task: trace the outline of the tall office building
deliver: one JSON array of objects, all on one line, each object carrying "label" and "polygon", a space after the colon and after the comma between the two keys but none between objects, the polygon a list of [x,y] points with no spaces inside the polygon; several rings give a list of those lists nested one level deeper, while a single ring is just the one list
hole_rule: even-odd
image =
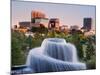
[{"label": "tall office building", "polygon": [[92,18],[84,18],[83,25],[83,29],[86,29],[87,31],[91,30],[92,26]]},{"label": "tall office building", "polygon": [[32,11],[31,14],[31,28],[32,26],[36,27],[40,27],[40,25],[42,25],[47,28],[48,28],[48,23],[49,21],[47,17],[46,19],[46,16],[43,12],[39,11]]},{"label": "tall office building", "polygon": [[59,30],[59,23],[60,23],[58,18],[51,18],[49,21],[48,28],[51,29]]}]

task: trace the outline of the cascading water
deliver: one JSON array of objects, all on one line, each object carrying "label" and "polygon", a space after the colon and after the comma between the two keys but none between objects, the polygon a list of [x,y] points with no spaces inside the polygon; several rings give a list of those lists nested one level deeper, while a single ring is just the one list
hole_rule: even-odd
[{"label": "cascading water", "polygon": [[78,60],[76,49],[74,45],[70,43],[65,43],[67,42],[63,39],[57,38],[48,38],[46,39],[42,42],[41,47],[35,48],[30,51],[28,56],[26,64],[36,73],[46,72],[50,72],[65,71],[79,70],[83,70],[86,69],[86,65],[84,63],[80,63]]},{"label": "cascading water", "polygon": [[41,47],[38,47],[31,50],[30,51],[28,55],[27,61],[26,64],[28,67],[28,72],[27,69],[23,69],[25,70],[22,72],[27,73],[38,73],[47,72],[51,72],[66,71],[81,70],[82,70],[86,69],[86,65],[84,63],[80,63],[78,60],[76,49],[74,45],[70,43],[67,43],[64,39],[56,38],[47,38],[46,40],[45,38],[41,45]]},{"label": "cascading water", "polygon": [[49,39],[45,39],[42,44],[41,46],[44,53],[45,54],[54,58],[59,59],[65,61],[73,62],[77,62],[78,60],[76,49],[74,45],[70,43],[65,43],[67,42],[63,39],[55,38],[47,38]]}]

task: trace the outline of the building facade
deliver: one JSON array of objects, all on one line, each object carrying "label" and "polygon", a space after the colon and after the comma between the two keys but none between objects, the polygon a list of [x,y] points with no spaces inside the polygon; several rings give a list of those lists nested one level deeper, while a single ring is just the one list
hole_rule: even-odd
[{"label": "building facade", "polygon": [[30,28],[30,22],[28,21],[22,21],[24,22],[19,22],[19,28]]},{"label": "building facade", "polygon": [[70,26],[70,30],[79,30],[80,29],[78,25],[72,25],[74,26]]},{"label": "building facade", "polygon": [[58,18],[51,18],[49,21],[48,28],[51,29],[59,30],[59,29],[60,25],[59,27],[60,22]]},{"label": "building facade", "polygon": [[31,14],[31,27],[40,27],[42,25],[47,28],[48,28],[48,25],[49,19],[45,17],[47,16],[42,12],[38,11],[32,11]]},{"label": "building facade", "polygon": [[83,29],[88,30],[86,31],[90,31],[92,27],[92,18],[84,18],[83,23]]}]

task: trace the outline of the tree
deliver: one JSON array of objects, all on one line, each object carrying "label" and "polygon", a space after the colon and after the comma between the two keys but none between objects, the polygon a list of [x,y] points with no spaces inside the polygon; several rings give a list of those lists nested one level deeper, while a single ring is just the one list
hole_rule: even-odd
[{"label": "tree", "polygon": [[34,43],[33,38],[30,34],[26,39],[26,42],[29,48],[29,49],[33,48],[33,41]]},{"label": "tree", "polygon": [[25,62],[25,57],[23,49],[25,39],[25,35],[24,34],[17,31],[12,32],[12,33],[11,37],[12,35],[11,42],[11,55],[12,61],[11,59],[12,65],[18,65],[26,63]]}]

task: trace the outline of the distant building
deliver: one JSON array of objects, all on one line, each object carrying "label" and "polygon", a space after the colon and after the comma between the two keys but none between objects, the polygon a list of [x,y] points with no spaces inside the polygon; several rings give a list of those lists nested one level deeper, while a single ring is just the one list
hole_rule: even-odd
[{"label": "distant building", "polygon": [[17,29],[19,27],[16,25],[14,25],[14,29]]},{"label": "distant building", "polygon": [[48,28],[51,29],[59,30],[59,26],[60,28],[59,24],[60,22],[58,18],[51,18],[49,21]]},{"label": "distant building", "polygon": [[81,30],[80,26],[76,25],[72,26],[70,26],[70,32],[68,33],[73,34],[82,34],[83,32]]},{"label": "distant building", "polygon": [[42,18],[40,19],[34,18],[34,22],[31,22],[31,27],[40,27],[42,25],[47,28],[48,28],[48,22],[49,22],[48,18]]},{"label": "distant building", "polygon": [[95,31],[94,30],[90,30],[90,31],[84,33],[85,36],[88,36],[95,35]]},{"label": "distant building", "polygon": [[72,25],[74,26],[70,26],[70,30],[79,30],[79,26],[77,25]]},{"label": "distant building", "polygon": [[19,22],[19,24],[14,26],[14,30],[25,33],[29,30],[30,30],[30,22],[28,21],[22,21],[24,22]]},{"label": "distant building", "polygon": [[39,11],[32,11],[31,14],[31,19],[36,18],[46,18],[46,16],[43,12]]},{"label": "distant building", "polygon": [[66,30],[69,30],[68,26],[66,25],[62,25],[61,27],[60,25],[60,30],[62,31]]},{"label": "distant building", "polygon": [[45,17],[47,16],[43,13],[39,11],[32,11],[31,14],[31,27],[40,27],[42,25],[47,28],[48,28],[48,25],[49,19]]},{"label": "distant building", "polygon": [[29,30],[26,28],[18,28],[17,31],[25,33]]},{"label": "distant building", "polygon": [[69,33],[69,29],[67,25],[61,25],[63,26],[59,26],[61,27],[59,28],[61,32],[68,33]]},{"label": "distant building", "polygon": [[88,31],[90,31],[92,27],[92,18],[84,18],[83,25],[82,29],[84,29]]},{"label": "distant building", "polygon": [[19,22],[19,28],[30,28],[30,22],[29,21],[25,21],[23,22]]}]

